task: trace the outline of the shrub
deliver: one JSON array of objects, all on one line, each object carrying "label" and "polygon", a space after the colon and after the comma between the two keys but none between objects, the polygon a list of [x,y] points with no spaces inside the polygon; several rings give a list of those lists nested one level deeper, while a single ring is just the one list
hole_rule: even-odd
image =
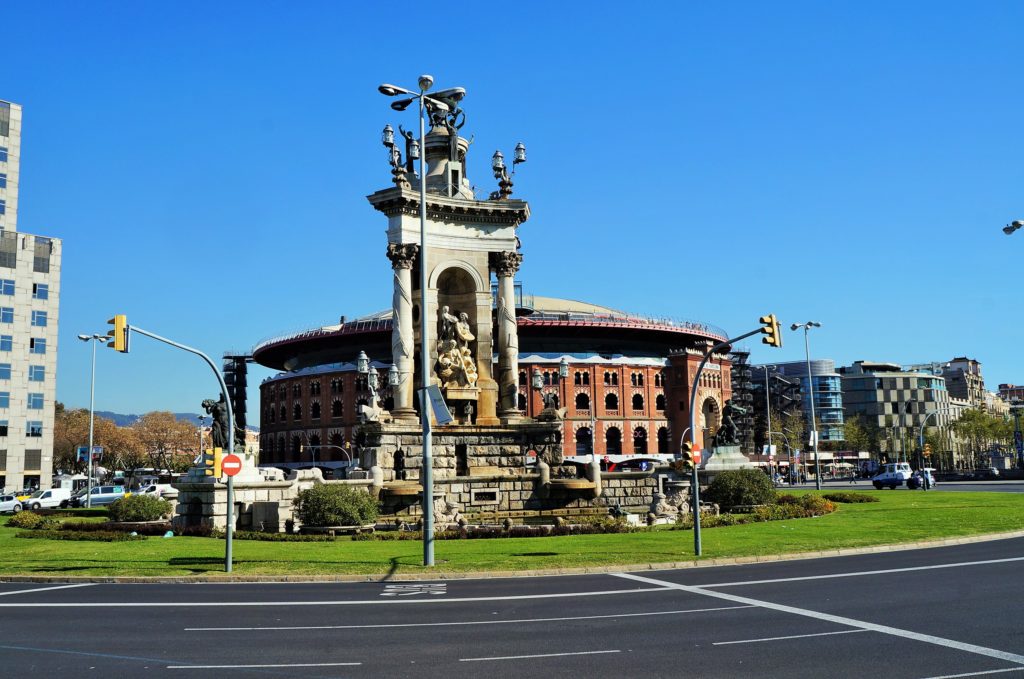
[{"label": "shrub", "polygon": [[311,488],[301,491],[295,501],[296,512],[303,525],[314,526],[344,526],[363,525],[376,522],[379,512],[379,502],[364,491],[344,485],[326,484],[316,484]]},{"label": "shrub", "polygon": [[833,512],[836,508],[835,504],[821,496],[812,494],[808,494],[800,497],[800,504],[808,514],[808,516],[817,516]]},{"label": "shrub", "polygon": [[723,511],[729,511],[734,507],[746,505],[761,505],[770,504],[775,501],[776,492],[770,479],[761,471],[757,469],[740,469],[723,471],[717,475],[707,489],[704,500],[719,504]]},{"label": "shrub", "polygon": [[35,530],[33,531],[23,531],[17,534],[17,538],[28,538],[75,541],[88,541],[111,542],[123,541],[146,540],[144,536],[114,531],[104,531],[86,532],[55,530]]},{"label": "shrub", "polygon": [[821,496],[830,501],[841,503],[856,503],[879,502],[878,497],[864,493],[846,492],[825,493]]},{"label": "shrub", "polygon": [[24,511],[11,517],[7,522],[7,526],[13,528],[30,529],[34,529],[43,521],[43,517],[31,511]]},{"label": "shrub", "polygon": [[156,521],[171,513],[172,507],[170,502],[150,495],[139,494],[129,496],[118,500],[112,503],[109,508],[110,520],[117,522],[133,522]]},{"label": "shrub", "polygon": [[800,499],[796,496],[791,494],[778,494],[775,500],[776,504],[798,504]]}]

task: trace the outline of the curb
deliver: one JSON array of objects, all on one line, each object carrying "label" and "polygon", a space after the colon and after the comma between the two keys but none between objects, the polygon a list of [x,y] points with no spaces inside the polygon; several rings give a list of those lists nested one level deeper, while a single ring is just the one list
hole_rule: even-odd
[{"label": "curb", "polygon": [[106,577],[18,575],[0,576],[0,583],[15,582],[42,583],[131,583],[162,584],[229,583],[312,583],[335,582],[388,582],[458,580],[599,574],[625,572],[690,569],[759,563],[802,560],[934,548],[1024,537],[1024,529],[1009,532],[985,534],[916,542],[783,554],[712,558],[673,562],[503,571],[449,572],[394,574],[282,575],[227,575],[167,576],[142,577],[138,576],[110,576]]}]

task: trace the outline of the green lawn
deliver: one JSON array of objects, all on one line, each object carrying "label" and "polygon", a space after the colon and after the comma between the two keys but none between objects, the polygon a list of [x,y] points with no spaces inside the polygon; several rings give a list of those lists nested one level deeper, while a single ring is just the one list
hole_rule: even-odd
[{"label": "green lawn", "polygon": [[[1024,494],[976,492],[860,491],[879,496],[881,503],[841,504],[837,512],[823,517],[704,529],[702,559],[803,552],[896,543],[1024,529]],[[115,543],[15,539],[17,530],[0,526],[0,575],[175,576],[223,573],[224,540],[184,537]],[[631,534],[505,539],[436,541],[435,546],[436,566],[431,572],[501,571],[674,562],[694,559],[692,531],[659,531]],[[423,573],[421,541],[356,542],[344,539],[326,543],[275,543],[234,540],[235,574],[303,575]]]}]

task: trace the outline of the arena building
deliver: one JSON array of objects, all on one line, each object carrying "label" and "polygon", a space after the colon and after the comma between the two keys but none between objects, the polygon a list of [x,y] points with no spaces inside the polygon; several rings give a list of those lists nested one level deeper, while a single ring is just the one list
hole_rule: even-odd
[{"label": "arena building", "polygon": [[[552,393],[559,407],[566,407],[563,434],[563,453],[568,457],[598,455],[615,465],[629,460],[668,459],[676,452],[689,420],[686,377],[694,373],[703,348],[727,338],[723,330],[704,323],[644,317],[593,304],[518,293],[516,314],[519,337],[519,410],[532,418],[544,408],[544,394]],[[367,405],[370,397],[367,379],[356,372],[356,356],[364,350],[382,375],[390,368],[391,310],[263,342],[253,350],[254,362],[282,371],[260,385],[261,463],[281,467],[345,467],[351,458],[359,405]],[[710,362],[703,375],[702,434],[717,427],[722,404],[729,398],[729,363],[720,357]],[[540,372],[542,388],[532,387],[534,370]],[[566,379],[558,377],[563,359],[569,364]],[[384,407],[390,409],[394,401],[385,396]]]}]

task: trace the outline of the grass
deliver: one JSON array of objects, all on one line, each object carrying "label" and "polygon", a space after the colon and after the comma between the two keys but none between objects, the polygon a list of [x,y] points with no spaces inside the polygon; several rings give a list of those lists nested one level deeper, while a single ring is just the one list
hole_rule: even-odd
[{"label": "grass", "polygon": [[[705,529],[702,559],[792,553],[898,543],[1024,529],[1024,494],[979,492],[963,493],[896,491],[863,491],[880,497],[879,503],[841,504],[835,513],[821,517]],[[188,537],[158,538],[126,543],[66,542],[18,539],[2,518],[0,526],[0,575],[109,576],[184,576],[223,573],[224,540]],[[660,530],[644,533],[533,538],[436,541],[436,566],[430,572],[502,571],[675,562],[693,559],[693,532]],[[343,539],[325,543],[277,543],[234,540],[234,573],[241,575],[310,575],[423,573],[421,541],[352,541]]]}]

